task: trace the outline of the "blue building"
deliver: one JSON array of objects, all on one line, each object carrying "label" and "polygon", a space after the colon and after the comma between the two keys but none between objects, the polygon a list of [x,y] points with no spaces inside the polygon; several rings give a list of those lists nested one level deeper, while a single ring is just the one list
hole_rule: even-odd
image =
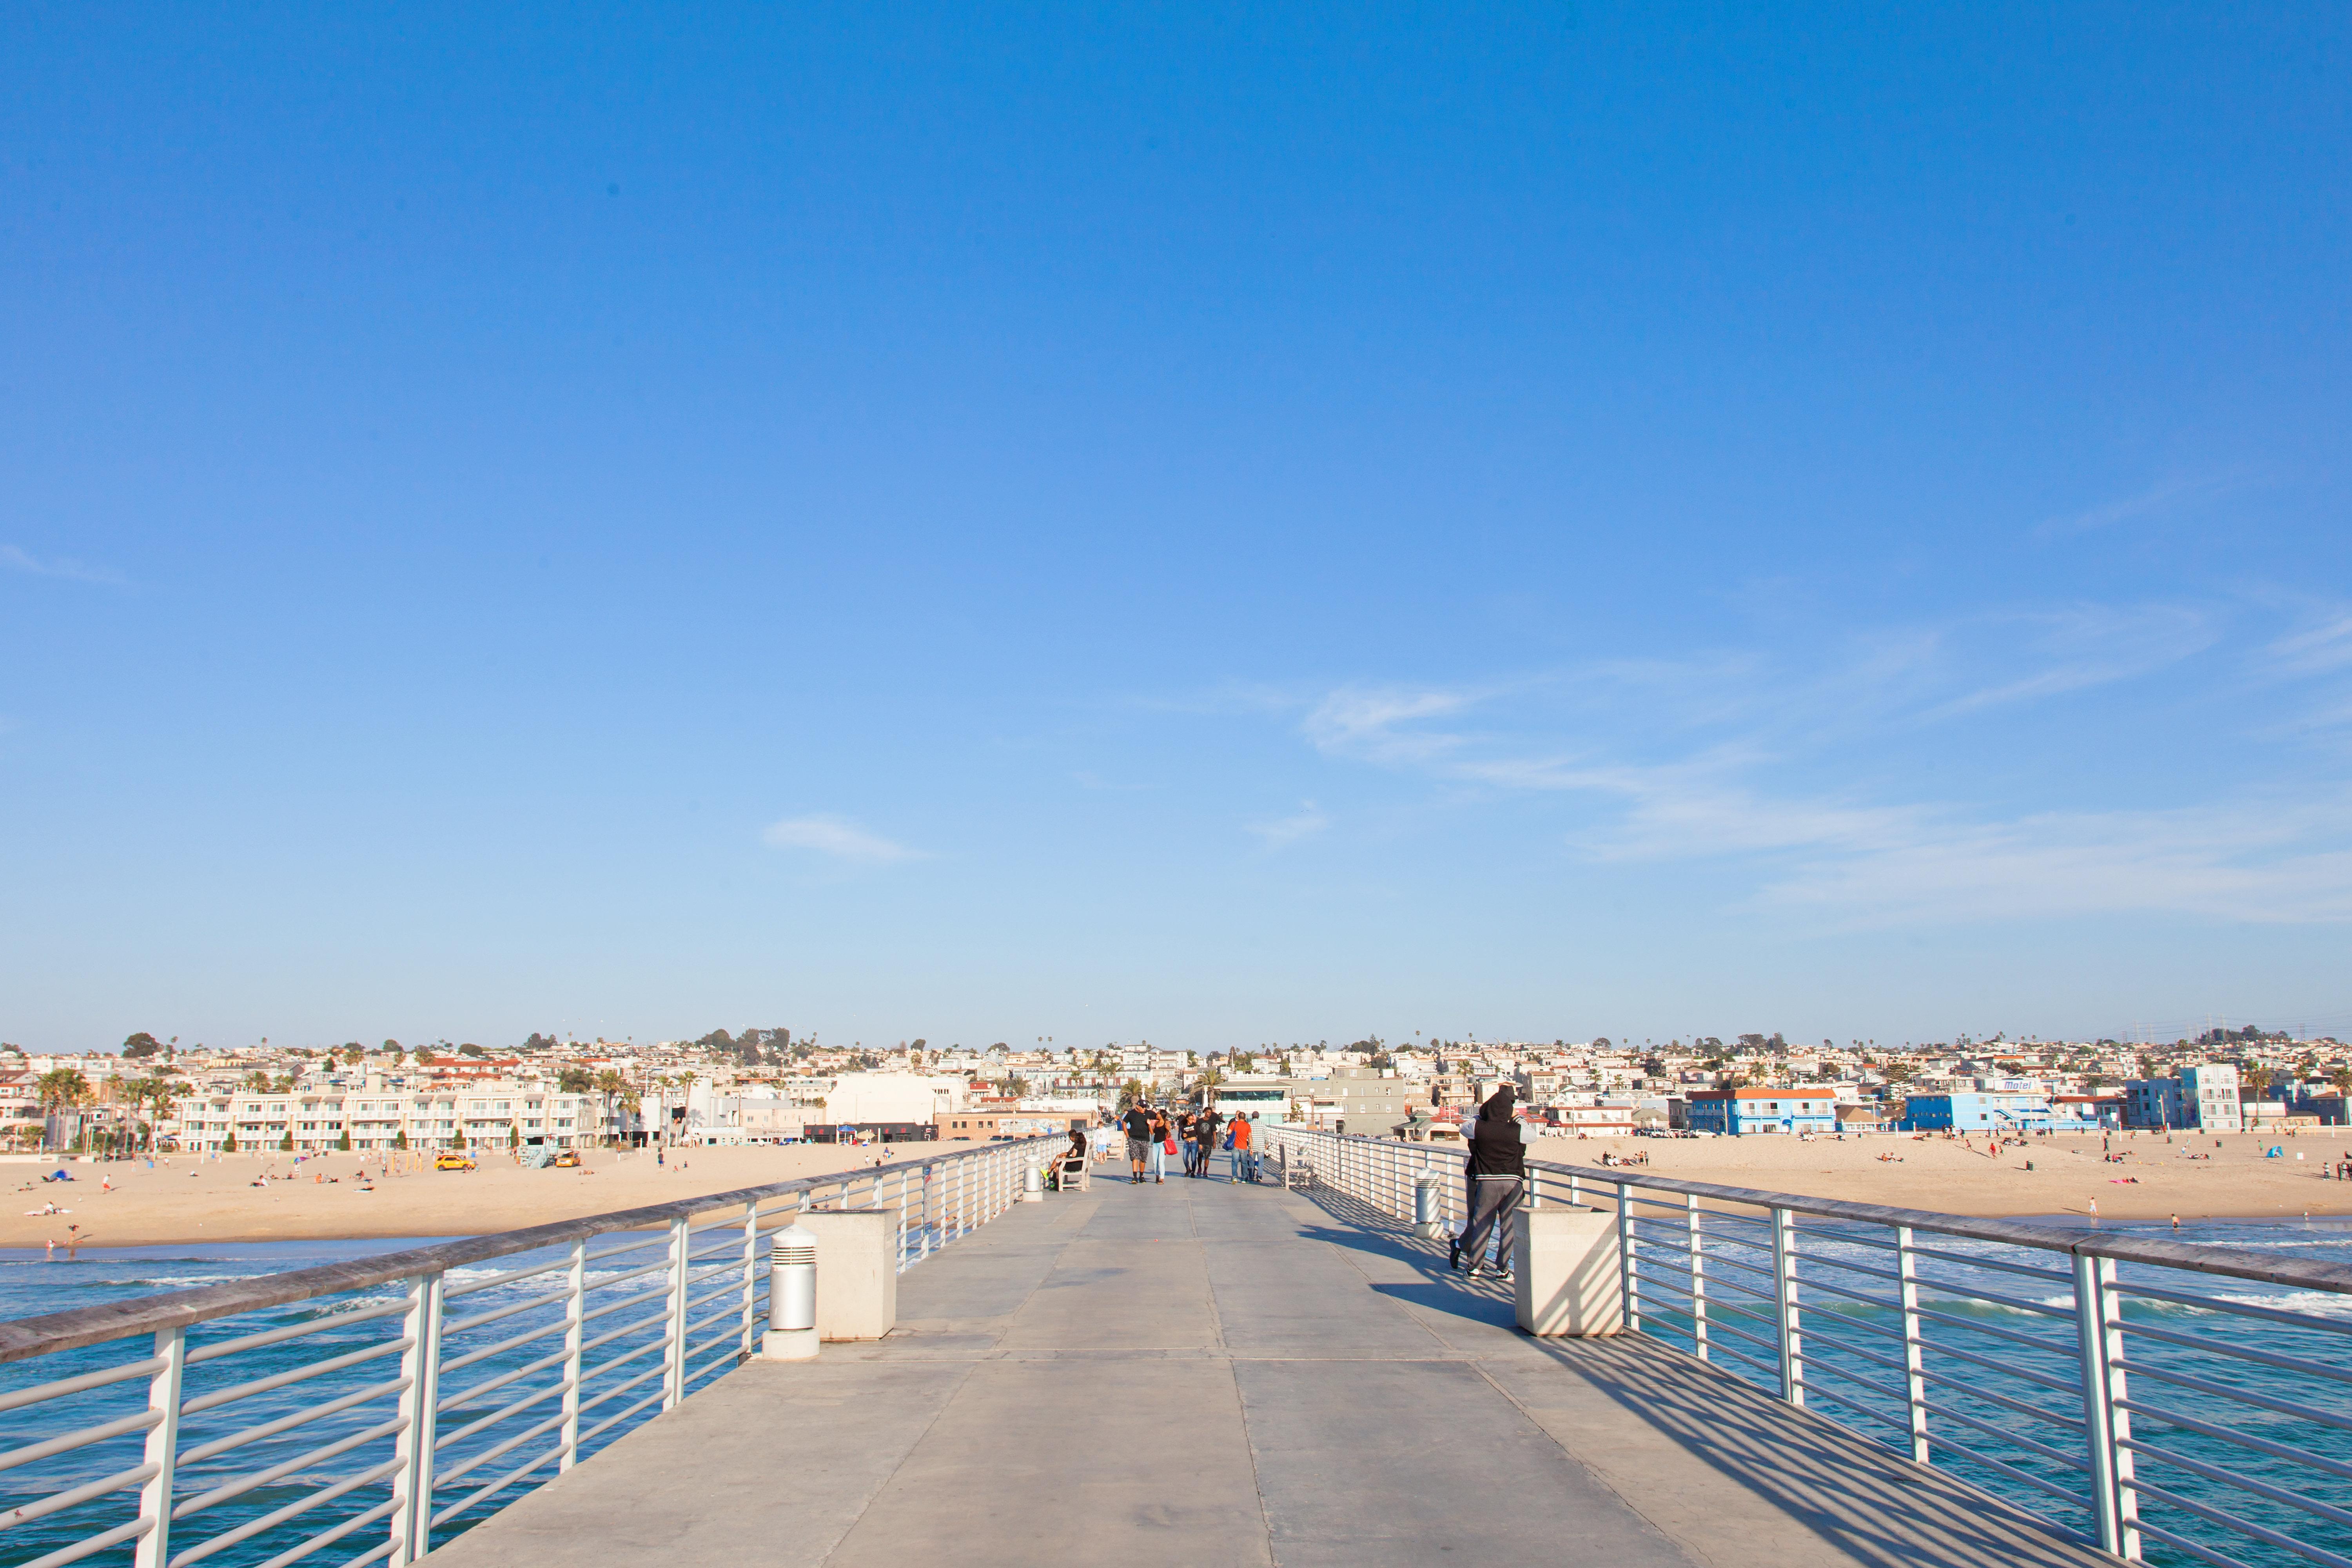
[{"label": "blue building", "polygon": [[2126,1086],[2126,1125],[2148,1129],[2190,1129],[2208,1131],[2239,1131],[2243,1124],[2238,1068],[2229,1063],[2201,1063],[2181,1068],[2177,1077],[2129,1080]]},{"label": "blue building", "polygon": [[1745,1089],[1695,1091],[1685,1099],[1686,1125],[1690,1130],[1730,1136],[1774,1133],[1835,1132],[1838,1129],[1835,1094],[1826,1089]]},{"label": "blue building", "polygon": [[1908,1131],[2048,1131],[2053,1128],[2053,1106],[2047,1095],[2039,1093],[1969,1091],[1910,1096],[1899,1130]]}]

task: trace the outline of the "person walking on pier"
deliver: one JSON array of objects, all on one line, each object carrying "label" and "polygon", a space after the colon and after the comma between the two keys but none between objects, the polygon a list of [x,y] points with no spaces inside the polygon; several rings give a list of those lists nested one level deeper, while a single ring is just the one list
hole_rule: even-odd
[{"label": "person walking on pier", "polygon": [[1153,1184],[1164,1184],[1166,1157],[1173,1142],[1172,1131],[1164,1110],[1155,1107],[1150,1119],[1150,1159]]},{"label": "person walking on pier", "polygon": [[1131,1184],[1143,1184],[1146,1181],[1146,1163],[1150,1155],[1152,1117],[1141,1102],[1130,1106],[1123,1120],[1128,1156],[1131,1168]]},{"label": "person walking on pier", "polygon": [[1219,1119],[1213,1108],[1204,1106],[1194,1121],[1194,1159],[1191,1174],[1198,1178],[1207,1178],[1212,1154],[1215,1148]]},{"label": "person walking on pier", "polygon": [[1231,1169],[1228,1184],[1246,1179],[1255,1182],[1255,1176],[1252,1151],[1252,1124],[1247,1114],[1237,1112],[1230,1124]]},{"label": "person walking on pier", "polygon": [[1496,1242],[1499,1257],[1493,1270],[1507,1279],[1511,1272],[1508,1260],[1508,1217],[1520,1203],[1525,1177],[1525,1147],[1515,1112],[1516,1089],[1505,1084],[1481,1106],[1470,1140],[1469,1174],[1476,1195],[1468,1227],[1454,1245],[1448,1267],[1459,1268],[1467,1258],[1466,1273],[1475,1278],[1486,1264],[1490,1239]]}]

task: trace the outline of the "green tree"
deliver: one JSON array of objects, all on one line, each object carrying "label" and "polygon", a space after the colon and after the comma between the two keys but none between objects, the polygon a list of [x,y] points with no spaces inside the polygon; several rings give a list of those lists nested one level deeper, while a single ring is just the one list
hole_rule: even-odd
[{"label": "green tree", "polygon": [[76,1068],[59,1068],[43,1073],[36,1082],[36,1091],[43,1110],[48,1115],[60,1115],[78,1112],[96,1097],[85,1075]]},{"label": "green tree", "polygon": [[147,1136],[147,1147],[150,1153],[154,1152],[157,1123],[173,1116],[176,1109],[177,1089],[168,1080],[159,1077],[152,1077],[142,1080],[142,1099],[150,1110],[151,1117]]},{"label": "green tree", "polygon": [[289,1129],[281,1137],[278,1146],[280,1151],[289,1152],[295,1149],[295,1142],[290,1124]]},{"label": "green tree", "polygon": [[142,1031],[130,1035],[123,1043],[121,1054],[127,1058],[142,1058],[161,1054],[165,1048],[151,1033]]},{"label": "green tree", "polygon": [[393,1148],[404,1151],[410,1147],[407,1132],[404,1126],[396,1131],[393,1142]]},{"label": "green tree", "polygon": [[601,1130],[611,1136],[613,1114],[617,1096],[621,1095],[629,1088],[627,1079],[617,1069],[607,1068],[601,1070],[595,1075],[593,1087],[602,1097],[604,1103],[604,1118]]},{"label": "green tree", "polygon": [[558,1087],[561,1092],[578,1094],[590,1092],[593,1087],[593,1078],[586,1068],[576,1067],[568,1067],[560,1070],[558,1078]]}]

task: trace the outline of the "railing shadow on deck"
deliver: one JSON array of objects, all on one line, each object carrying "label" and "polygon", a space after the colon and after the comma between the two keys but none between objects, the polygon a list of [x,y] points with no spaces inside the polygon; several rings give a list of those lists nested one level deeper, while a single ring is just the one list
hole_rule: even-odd
[{"label": "railing shadow on deck", "polygon": [[[1895,1451],[1817,1415],[1793,1409],[1741,1379],[1646,1334],[1605,1339],[1526,1341],[1679,1447],[1767,1504],[1833,1541],[1862,1561],[1892,1568],[1978,1568],[1989,1561],[2027,1568],[2073,1568],[2113,1559],[2052,1534],[2047,1525],[1942,1471],[1913,1464]],[[1444,1242],[1414,1238],[1406,1221],[1373,1204],[1318,1183],[1297,1192],[1339,1225],[1305,1233],[1317,1239],[1404,1263],[1425,1276],[1426,1284],[1374,1289],[1421,1306],[1486,1321],[1510,1323],[1516,1312],[1512,1287],[1490,1277],[1473,1280],[1446,1268]]]},{"label": "railing shadow on deck", "polygon": [[1948,1474],[1925,1467],[1823,1418],[1794,1409],[1745,1382],[1644,1334],[1605,1339],[1530,1341],[1556,1363],[1574,1373],[1630,1413],[1765,1502],[1819,1531],[1861,1560],[1902,1568],[1921,1564],[1977,1568],[1986,1563],[2074,1567],[2114,1560],[2053,1535],[2046,1525]]},{"label": "railing shadow on deck", "polygon": [[[1342,1230],[1308,1232],[1315,1238],[1404,1263],[1426,1276],[1433,1292],[1427,1299],[1418,1295],[1406,1298],[1424,1306],[1442,1302],[1440,1292],[1456,1294],[1465,1305],[1472,1300],[1503,1308],[1504,1317],[1497,1321],[1489,1310],[1461,1313],[1488,1321],[1508,1321],[1515,1304],[1511,1287],[1491,1275],[1473,1279],[1447,1268],[1445,1242],[1412,1237],[1409,1223],[1372,1204],[1319,1182],[1297,1192],[1342,1225]],[[1382,1294],[1402,1294],[1399,1289],[1390,1289]]]}]

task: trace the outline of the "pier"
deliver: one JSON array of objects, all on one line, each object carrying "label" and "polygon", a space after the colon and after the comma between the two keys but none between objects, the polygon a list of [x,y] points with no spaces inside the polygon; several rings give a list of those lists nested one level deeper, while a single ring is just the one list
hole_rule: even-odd
[{"label": "pier", "polygon": [[[1105,1163],[1090,1190],[1041,1191],[1061,1140],[960,1144],[897,1163],[0,1322],[0,1568],[447,1564],[894,1564],[906,1562],[1308,1564],[1418,1563],[2026,1565],[2193,1561],[2225,1568],[2352,1568],[2351,1268],[2281,1248],[2237,1247],[1696,1184],[1615,1167],[1529,1162],[1515,1254],[1526,1295],[1449,1271],[1441,1241],[1463,1188],[1459,1152],[1278,1126],[1268,1131],[1264,1184],[1182,1178],[1131,1186]],[[833,1324],[813,1361],[763,1358],[770,1308]],[[772,1269],[816,1269],[815,1296],[768,1288]]]},{"label": "pier", "polygon": [[1305,1192],[1176,1177],[1139,1188],[1115,1179],[1013,1209],[902,1278],[898,1330],[879,1342],[829,1344],[814,1363],[749,1363],[436,1551],[428,1561],[453,1568],[558,1563],[593,1568],[660,1561],[843,1568],[950,1560],[968,1564],[1512,1564],[1554,1562],[1616,1568],[1674,1564],[2084,1564],[2113,1560],[2060,1540],[1961,1483],[1644,1336],[1542,1342],[1517,1331],[1504,1288],[1448,1274],[1444,1251],[1335,1189]]}]

